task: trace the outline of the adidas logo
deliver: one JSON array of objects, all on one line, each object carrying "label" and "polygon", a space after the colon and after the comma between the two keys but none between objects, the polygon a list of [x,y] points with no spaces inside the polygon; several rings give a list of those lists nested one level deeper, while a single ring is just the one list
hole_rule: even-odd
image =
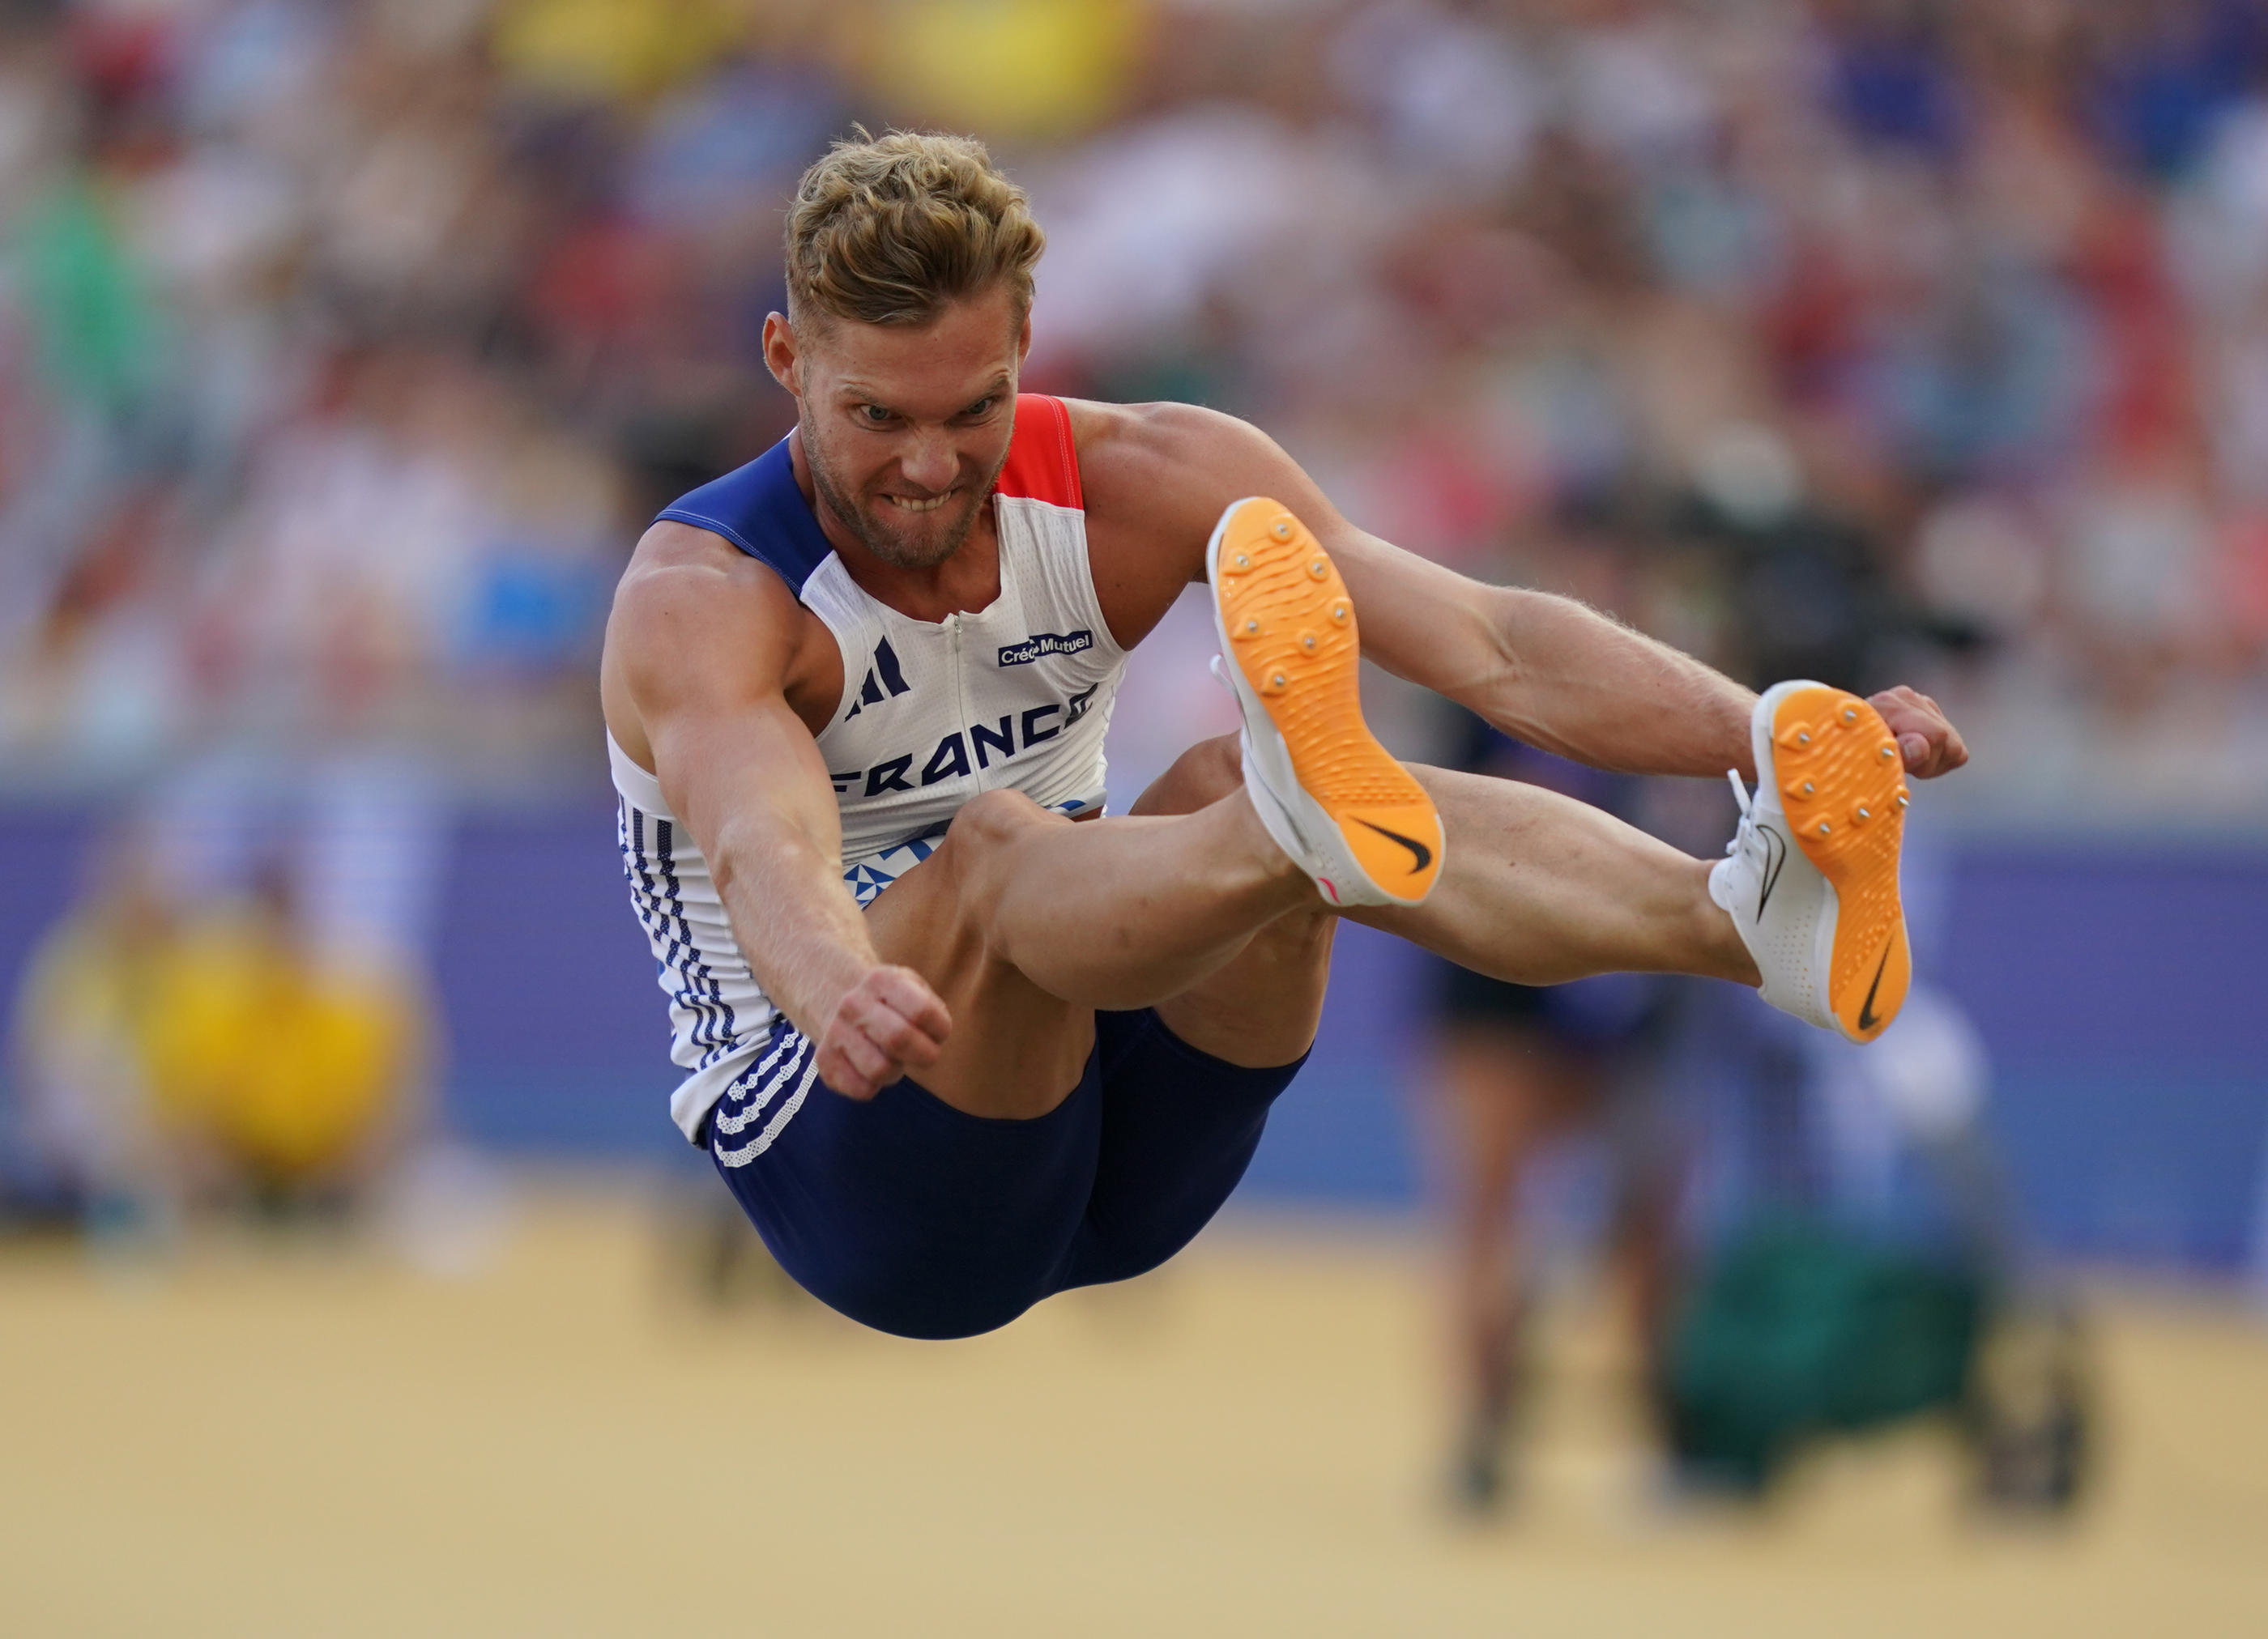
[{"label": "adidas logo", "polygon": [[903,677],[899,660],[887,640],[884,638],[879,643],[855,702],[843,721],[858,716],[864,707],[912,692]]}]

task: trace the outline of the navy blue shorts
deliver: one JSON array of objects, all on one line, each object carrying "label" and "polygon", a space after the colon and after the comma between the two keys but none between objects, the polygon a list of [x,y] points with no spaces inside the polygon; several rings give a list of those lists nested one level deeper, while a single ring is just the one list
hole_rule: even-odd
[{"label": "navy blue shorts", "polygon": [[1300,1067],[1236,1068],[1183,1043],[1150,1011],[1097,1013],[1097,1040],[1078,1085],[1057,1109],[1035,1120],[990,1119],[961,1113],[908,1079],[862,1103],[837,1095],[816,1080],[813,1044],[781,1018],[764,1053],[711,1113],[706,1143],[723,1177],[779,1264],[806,1290],[843,1314],[885,1333],[928,1340],[969,1336],[1002,1327],[1042,1298],[1071,1288],[1130,1278],[1162,1264],[1196,1236],[1229,1196],[1255,1153],[1271,1104]]}]

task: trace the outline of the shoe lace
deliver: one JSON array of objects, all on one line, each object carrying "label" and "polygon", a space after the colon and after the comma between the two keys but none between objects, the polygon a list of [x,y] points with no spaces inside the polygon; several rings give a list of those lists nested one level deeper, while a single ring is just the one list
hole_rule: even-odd
[{"label": "shoe lace", "polygon": [[1734,836],[1727,842],[1725,852],[1729,856],[1737,855],[1751,836],[1754,829],[1754,807],[1750,793],[1736,770],[1728,768],[1726,772],[1740,808],[1742,817]]}]

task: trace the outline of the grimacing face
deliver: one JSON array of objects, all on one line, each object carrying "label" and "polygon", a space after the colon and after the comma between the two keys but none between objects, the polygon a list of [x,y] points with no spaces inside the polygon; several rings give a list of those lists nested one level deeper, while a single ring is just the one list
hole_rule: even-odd
[{"label": "grimacing face", "polygon": [[1029,344],[1029,322],[1017,323],[1012,294],[1005,283],[951,305],[928,325],[896,326],[836,320],[797,328],[777,313],[768,319],[764,338],[767,362],[777,379],[797,396],[804,452],[815,492],[828,516],[876,558],[900,569],[931,569],[948,560],[966,540],[1007,456],[1018,374]]}]

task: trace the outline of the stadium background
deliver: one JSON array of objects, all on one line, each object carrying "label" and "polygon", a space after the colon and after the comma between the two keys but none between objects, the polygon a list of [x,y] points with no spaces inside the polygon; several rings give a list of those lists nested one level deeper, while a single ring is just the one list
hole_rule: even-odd
[{"label": "stadium background", "polygon": [[[592,1309],[703,1362],[675,1392],[730,1394],[736,1371],[813,1393],[836,1359],[899,1388],[927,1379],[887,1347],[674,1332],[622,1296],[621,1179],[684,1176],[650,961],[623,903],[590,677],[608,586],[643,519],[676,492],[756,453],[789,422],[755,346],[778,290],[777,205],[800,166],[854,121],[976,130],[1030,190],[1048,231],[1029,387],[1110,398],[1194,397],[1263,423],[1368,527],[1471,572],[1570,590],[1741,673],[1919,683],[1963,724],[1977,766],[1922,795],[1931,966],[1976,1020],[1993,1068],[1989,1117],[2034,1233],[2151,1319],[2132,1334],[2231,1452],[2260,1449],[2250,1293],[2268,1276],[2268,1025],[2254,995],[2268,959],[2268,17],[2249,3],[1313,0],[418,0],[322,5],[280,0],[14,1],[0,17],[0,988],[17,995],[38,942],[133,849],[186,900],[224,900],[285,864],[312,943],[375,953],[430,989],[436,1017],[427,1187],[496,1230],[460,1274],[576,1306],[566,1246],[612,1270]],[[1229,1383],[1370,1314],[1409,1334],[1379,1392],[1425,1403],[1419,1220],[1424,974],[1392,942],[1350,934],[1321,1051],[1276,1121],[1243,1199],[1308,1227],[1209,1254],[1174,1301],[1277,1323],[1180,1333],[1141,1306],[1031,1323],[938,1371],[1140,1378],[1139,1361],[1219,1344]],[[0,1266],[18,1320],[56,1317],[37,1393],[70,1398],[149,1349],[247,1380],[212,1317],[243,1311],[255,1336],[333,1303],[349,1332],[396,1303],[446,1333],[453,1297],[372,1294],[367,1269],[174,1265],[140,1252],[167,1294],[131,1326],[103,1309],[107,1263]],[[1178,619],[1138,658],[1112,731],[1119,799],[1227,710],[1203,675],[1202,628]],[[1641,1580],[1786,1571],[1822,1599],[1878,1524],[1859,1502],[1823,1539],[1657,1549]],[[1495,1561],[1380,1562],[1373,1594],[1437,1574],[1440,1627],[1545,1596],[1550,1514]],[[1418,1554],[1423,1413],[1329,1418],[1405,1557]],[[2182,1500],[2229,1534],[2268,1518],[2260,1482],[2220,1468]],[[2137,1594],[2170,1568],[2095,1546],[2007,1572],[2011,1590],[2081,1563]],[[1219,1619],[1393,1629],[1392,1602],[1326,1612],[1292,1591]],[[1390,739],[1437,753],[1455,727],[1375,678]],[[1729,821],[1697,788],[1661,796],[1662,827],[1707,852]],[[1285,1508],[1259,1450],[1182,1481]],[[846,1431],[877,1491],[926,1496],[921,1466]],[[1058,1567],[1027,1620],[1064,1628],[1079,1582]],[[2183,1584],[2253,1602],[2268,1598],[2219,1562]],[[36,1520],[70,1446],[7,1502]],[[1296,1473],[1329,1468],[1334,1437],[1307,1431]],[[180,1483],[125,1466],[113,1483],[136,1496]],[[319,1549],[292,1587],[355,1575]],[[2166,1433],[2196,1469],[2213,1433]],[[73,1607],[43,1555],[57,1631]],[[858,1415],[821,1393],[821,1427]]]}]

